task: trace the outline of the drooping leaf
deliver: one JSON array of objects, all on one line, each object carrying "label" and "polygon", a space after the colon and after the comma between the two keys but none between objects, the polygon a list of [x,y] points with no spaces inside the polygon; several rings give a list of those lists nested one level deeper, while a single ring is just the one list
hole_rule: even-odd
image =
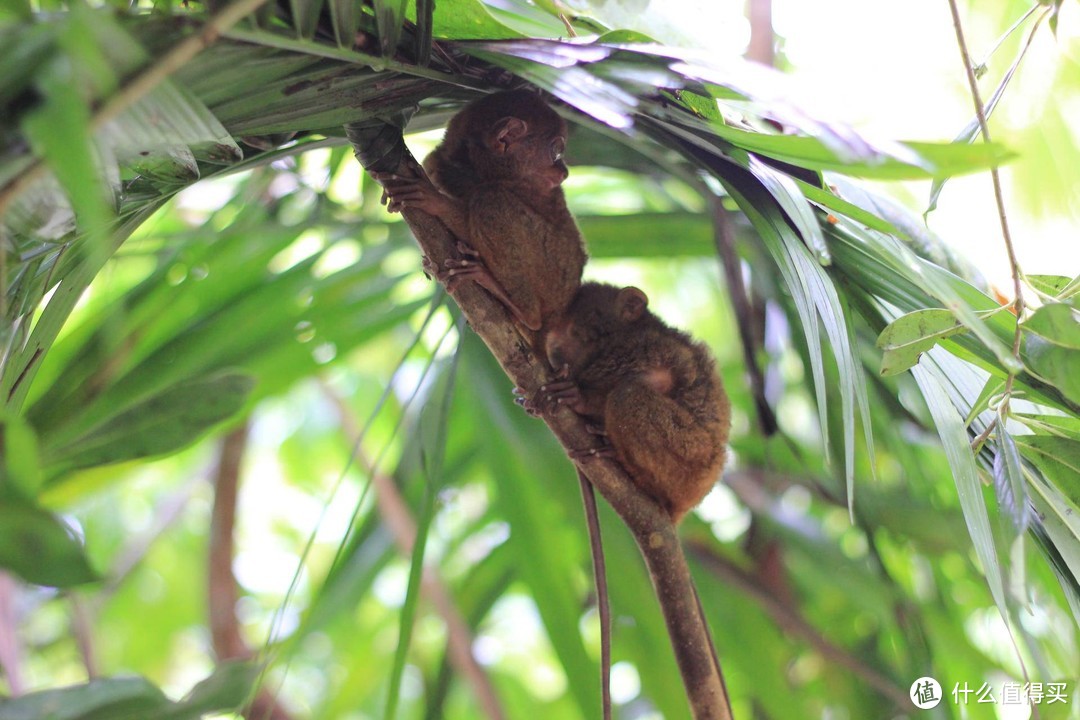
[{"label": "drooping leaf", "polygon": [[44,447],[45,465],[53,476],[63,471],[113,463],[136,458],[151,457],[175,451],[189,444],[209,430],[214,425],[232,416],[242,408],[254,385],[253,377],[235,373],[225,373],[179,383],[125,410],[84,435],[61,447]]},{"label": "drooping leaf", "polygon": [[961,506],[976,553],[982,564],[982,568],[999,611],[1005,618],[1008,614],[1002,571],[990,526],[989,516],[984,501],[975,461],[961,417],[947,395],[939,377],[940,371],[935,365],[933,371],[917,364],[912,371],[932,416],[953,476]]},{"label": "drooping leaf", "polygon": [[999,420],[996,431],[997,441],[993,464],[993,476],[999,504],[1011,520],[1016,535],[1021,535],[1026,531],[1029,521],[1027,506],[1028,496],[1026,484],[1024,480],[1020,458],[1014,439],[1005,429],[1006,419],[1005,414],[999,413]]},{"label": "drooping leaf", "polygon": [[69,587],[95,581],[98,577],[89,564],[82,547],[68,527],[56,517],[40,507],[8,498],[0,498],[0,566],[12,572],[27,582],[54,587]]}]

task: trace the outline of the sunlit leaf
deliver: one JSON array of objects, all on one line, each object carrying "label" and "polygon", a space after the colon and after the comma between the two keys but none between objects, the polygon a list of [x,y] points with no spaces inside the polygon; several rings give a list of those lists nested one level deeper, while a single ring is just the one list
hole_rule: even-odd
[{"label": "sunlit leaf", "polygon": [[1038,308],[1023,324],[1024,330],[1037,335],[1048,342],[1063,348],[1074,350],[1080,350],[1080,321],[1077,317],[1076,310],[1067,305],[1056,303],[1051,303]]},{"label": "sunlit leaf", "polygon": [[0,412],[0,498],[19,499],[29,502],[36,498],[42,482],[42,476],[39,460],[37,436],[24,418]]},{"label": "sunlit leaf", "polygon": [[1042,293],[1051,297],[1058,298],[1065,289],[1076,281],[1065,276],[1053,275],[1025,275],[1024,278],[1027,283],[1038,292]]},{"label": "sunlit leaf", "polygon": [[917,363],[921,355],[932,347],[941,339],[965,330],[952,313],[942,309],[927,309],[911,312],[892,322],[882,331],[877,340],[877,346],[883,350],[881,372],[883,376],[894,375],[908,369]]}]

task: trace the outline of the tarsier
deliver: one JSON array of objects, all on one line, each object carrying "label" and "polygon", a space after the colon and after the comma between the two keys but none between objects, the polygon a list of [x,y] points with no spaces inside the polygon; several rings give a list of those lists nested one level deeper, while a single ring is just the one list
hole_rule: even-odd
[{"label": "tarsier", "polygon": [[424,161],[425,172],[414,178],[377,174],[384,183],[391,211],[414,207],[440,219],[457,238],[460,257],[446,260],[447,268],[427,268],[452,289],[460,280],[472,279],[500,300],[524,328],[529,342],[537,348],[547,325],[566,310],[579,287],[586,258],[581,235],[567,208],[561,185],[569,173],[562,159],[568,130],[565,121],[532,91],[518,90],[492,94],[470,104],[450,120],[444,140]]},{"label": "tarsier", "polygon": [[666,324],[647,309],[647,296],[638,289],[589,282],[582,285],[567,313],[553,324],[546,337],[546,353],[551,367],[567,378],[543,386],[533,403],[534,409],[549,412],[560,403],[595,423],[594,431],[607,442],[599,448],[577,450],[575,457],[612,456],[619,461],[638,487],[649,495],[678,521],[709,492],[723,467],[730,424],[730,405],[707,347]]}]

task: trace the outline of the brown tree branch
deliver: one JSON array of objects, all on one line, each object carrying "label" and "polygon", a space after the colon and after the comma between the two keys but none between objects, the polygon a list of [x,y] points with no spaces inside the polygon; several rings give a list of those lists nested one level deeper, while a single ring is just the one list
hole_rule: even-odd
[{"label": "brown tree branch", "polygon": [[797,611],[776,597],[750,574],[716,552],[708,545],[699,541],[691,540],[687,543],[689,551],[702,565],[728,585],[737,589],[751,597],[774,621],[783,631],[802,638],[825,659],[848,670],[893,702],[900,708],[909,709],[910,701],[905,691],[890,679],[844,649],[829,640],[799,615]]},{"label": "brown tree branch", "polygon": [[[249,660],[253,654],[241,635],[236,610],[239,593],[232,567],[234,552],[234,532],[240,472],[248,437],[248,425],[245,423],[228,434],[222,442],[214,482],[215,494],[210,527],[208,573],[208,611],[212,646],[219,662],[231,659]],[[266,689],[259,688],[249,706],[244,711],[244,716],[250,720],[290,720],[290,715]]]},{"label": "brown tree branch", "polygon": [[757,361],[757,350],[762,344],[760,336],[752,325],[759,314],[755,312],[751,297],[743,280],[740,261],[735,250],[735,238],[730,215],[723,207],[721,198],[710,194],[710,208],[713,222],[714,240],[721,262],[741,341],[747,374],[758,417],[759,426],[764,436],[770,437],[778,430],[777,419],[768,402],[765,390],[765,375]]},{"label": "brown tree branch", "polygon": [[[673,521],[657,504],[639,490],[616,462],[602,458],[575,462],[628,526],[644,557],[665,621],[695,720],[732,720],[730,705],[703,615],[699,611],[691,578]],[[541,385],[554,380],[546,362],[536,357],[516,329],[505,307],[473,283],[461,283],[452,294],[475,333],[483,340],[515,386],[531,398]],[[393,173],[403,176],[414,175],[417,164],[405,146],[399,129],[370,123],[345,126],[361,163],[368,171]],[[407,209],[402,213],[427,258],[440,268],[454,249],[454,238],[440,221],[416,209]],[[566,408],[543,420],[566,450],[592,447],[595,441],[582,418]]]},{"label": "brown tree branch", "polygon": [[23,676],[23,656],[22,647],[17,630],[19,626],[19,613],[16,602],[20,584],[9,574],[0,570],[0,670],[5,678],[10,696],[17,697],[25,691]]},{"label": "brown tree branch", "polygon": [[[446,626],[449,660],[455,669],[470,685],[486,716],[495,720],[504,720],[506,716],[488,675],[479,664],[472,652],[473,636],[469,626],[458,611],[451,594],[433,568],[424,566],[421,580],[421,594],[430,601]],[[412,554],[416,537],[416,523],[407,505],[392,478],[380,472],[355,442],[363,435],[350,409],[337,392],[322,381],[321,386],[326,398],[335,406],[344,432],[350,444],[356,447],[355,457],[370,478],[375,489],[376,501],[381,517],[391,532],[400,551],[407,556]]]}]

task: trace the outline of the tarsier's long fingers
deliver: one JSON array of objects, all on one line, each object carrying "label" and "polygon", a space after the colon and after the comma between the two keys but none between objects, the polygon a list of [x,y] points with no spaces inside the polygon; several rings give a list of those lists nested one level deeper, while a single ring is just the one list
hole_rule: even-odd
[{"label": "tarsier's long fingers", "polygon": [[567,404],[571,405],[581,400],[581,394],[580,389],[574,381],[568,380],[558,380],[541,386],[540,392],[544,394],[551,399],[557,401],[561,404]]}]

